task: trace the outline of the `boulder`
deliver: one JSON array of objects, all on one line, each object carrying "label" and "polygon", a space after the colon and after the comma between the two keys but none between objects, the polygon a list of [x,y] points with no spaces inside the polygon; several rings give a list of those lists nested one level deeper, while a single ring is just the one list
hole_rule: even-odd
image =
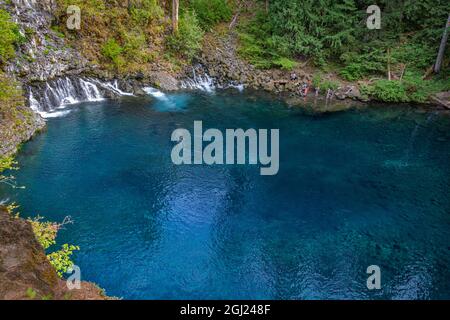
[{"label": "boulder", "polygon": [[179,89],[178,80],[176,80],[173,76],[166,72],[162,71],[150,75],[150,82],[154,84],[155,86],[164,91],[175,91]]}]

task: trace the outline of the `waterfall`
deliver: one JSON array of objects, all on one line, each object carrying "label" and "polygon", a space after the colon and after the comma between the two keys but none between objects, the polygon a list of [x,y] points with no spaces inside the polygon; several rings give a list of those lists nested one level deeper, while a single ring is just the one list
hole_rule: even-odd
[{"label": "waterfall", "polygon": [[216,88],[221,89],[228,89],[230,88],[238,90],[239,92],[243,92],[245,88],[243,84],[233,80],[234,81],[225,82],[222,78],[217,79],[210,77],[205,67],[200,64],[196,64],[192,69],[192,76],[188,76],[186,79],[182,80],[180,85],[182,89],[195,90],[206,91],[204,92],[212,93]]},{"label": "waterfall", "polygon": [[118,82],[116,79],[115,81],[111,83],[112,82],[103,83],[97,80],[91,80],[95,82],[106,89],[111,91],[115,93],[120,96],[134,96],[134,94],[132,93],[125,92],[120,89],[118,83]]},{"label": "waterfall", "polygon": [[45,118],[56,117],[68,114],[70,110],[60,111],[69,105],[84,102],[92,102],[104,100],[105,93],[116,96],[126,96],[134,94],[125,92],[120,89],[117,81],[112,83],[108,82],[104,83],[98,80],[78,77],[65,77],[32,86],[29,87],[29,104],[31,108]]},{"label": "waterfall", "polygon": [[[181,88],[183,89],[198,90],[205,91],[210,93],[214,91],[215,88],[214,81],[203,69],[202,65],[198,65],[192,68],[192,78],[188,78],[182,81],[181,84]],[[203,75],[197,73],[196,69],[203,71]]]}]

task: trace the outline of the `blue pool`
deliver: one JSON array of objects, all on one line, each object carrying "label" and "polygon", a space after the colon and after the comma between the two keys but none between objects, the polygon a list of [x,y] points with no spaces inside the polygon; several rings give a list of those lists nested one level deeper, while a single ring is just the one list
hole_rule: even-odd
[{"label": "blue pool", "polygon": [[[130,98],[70,106],[68,115],[48,120],[48,129],[23,147],[18,157],[21,169],[17,174],[18,184],[26,186],[25,190],[0,189],[0,196],[20,203],[22,216],[44,216],[51,221],[60,221],[70,215],[75,222],[61,231],[57,242],[79,245],[81,249],[73,258],[81,270],[83,280],[95,282],[110,295],[135,299],[450,299],[450,115],[404,106],[375,106],[337,113],[315,114],[299,107],[290,107],[270,96],[248,92],[220,91],[215,93],[176,93],[155,98]],[[202,120],[205,128],[280,129],[280,170],[277,176],[261,176],[257,166],[242,165],[208,166],[204,165],[176,166],[171,162],[171,133],[178,128],[192,128],[195,120]],[[366,268],[371,265],[379,265],[382,275],[382,290],[368,291]]]}]

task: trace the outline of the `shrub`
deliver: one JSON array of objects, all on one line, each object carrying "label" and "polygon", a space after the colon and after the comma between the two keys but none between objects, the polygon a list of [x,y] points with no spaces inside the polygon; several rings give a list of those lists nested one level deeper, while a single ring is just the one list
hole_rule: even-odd
[{"label": "shrub", "polygon": [[284,70],[288,70],[289,71],[293,69],[298,65],[297,62],[294,61],[290,59],[283,57],[282,57],[273,61],[273,64],[278,67]]},{"label": "shrub", "polygon": [[239,28],[239,42],[238,54],[243,58],[251,63],[256,67],[262,69],[268,69],[275,66],[274,60],[280,59],[281,57],[275,49],[277,41],[271,36],[271,27],[268,21],[267,15],[262,11],[258,11],[254,19],[246,23],[241,24]]},{"label": "shrub", "polygon": [[4,10],[0,10],[0,64],[4,64],[10,59],[14,57],[15,53],[15,45],[20,43],[26,39],[20,34],[18,26],[10,20],[10,14]]},{"label": "shrub", "polygon": [[70,257],[72,256],[73,252],[79,250],[78,246],[69,245],[64,243],[61,250],[50,253],[47,257],[59,276],[61,277],[68,272],[73,265],[73,263]]},{"label": "shrub", "polygon": [[3,172],[7,170],[11,171],[12,170],[17,170],[17,162],[13,160],[15,159],[13,157],[7,156],[9,157],[5,156],[4,157],[0,157],[0,184],[6,184],[10,186],[15,187],[15,177],[11,175],[4,175]]},{"label": "shrub", "polygon": [[116,67],[120,67],[123,63],[123,60],[120,55],[121,55],[124,50],[123,47],[120,46],[115,39],[109,39],[102,47],[102,53],[104,57],[112,61]]},{"label": "shrub", "polygon": [[13,157],[0,157],[0,173],[1,173],[6,170],[10,170],[14,168],[17,163],[14,161]]},{"label": "shrub", "polygon": [[344,64],[344,68],[340,71],[340,75],[345,79],[349,81],[354,81],[362,78],[368,75],[383,73],[385,71],[387,58],[386,57],[386,53],[383,49],[369,48],[364,52],[348,52],[341,55],[340,60]]},{"label": "shrub", "polygon": [[409,101],[405,87],[400,81],[377,80],[374,85],[367,87],[367,94],[381,101],[390,102],[407,102]]},{"label": "shrub", "polygon": [[191,0],[190,7],[194,10],[198,17],[200,26],[205,30],[209,30],[216,24],[220,22],[229,20],[232,16],[232,11],[229,4],[226,0]]},{"label": "shrub", "polygon": [[124,48],[120,47],[124,50],[118,50],[116,49],[119,54],[120,55],[123,51],[123,53],[127,58],[132,59],[138,57],[142,53],[145,48],[146,44],[146,40],[144,34],[142,33],[127,33],[124,38],[125,38],[125,43],[123,47]]},{"label": "shrub", "polygon": [[201,43],[204,33],[200,26],[195,12],[191,11],[187,11],[183,13],[180,19],[179,26],[179,31],[175,34],[168,37],[167,43],[170,50],[174,53],[179,53],[190,61],[201,48]]},{"label": "shrub", "polygon": [[134,4],[131,9],[131,17],[133,21],[137,24],[141,26],[147,26],[150,22],[154,20],[159,19],[164,15],[163,9],[159,6],[156,0],[144,0],[138,5]]},{"label": "shrub", "polygon": [[320,88],[321,91],[325,92],[329,89],[334,90],[338,89],[339,85],[340,84],[336,81],[327,79],[323,79],[323,78],[322,74],[318,73],[314,75],[312,81],[312,85],[316,88]]},{"label": "shrub", "polygon": [[361,90],[363,94],[373,97],[378,100],[389,102],[410,102],[423,103],[429,100],[430,96],[438,92],[450,90],[450,80],[447,78],[436,78],[429,80],[423,80],[423,79],[420,73],[407,71],[402,81],[396,80],[391,81],[385,80],[379,80],[370,85],[362,86]]},{"label": "shrub", "polygon": [[[57,234],[61,226],[55,223],[51,222],[42,222],[40,217],[28,220],[31,224],[34,233],[37,240],[45,250],[56,244],[56,240]],[[78,246],[64,244],[60,250],[51,253],[47,255],[47,257],[59,276],[61,277],[74,265],[70,258],[72,256],[73,252],[80,249]]]}]

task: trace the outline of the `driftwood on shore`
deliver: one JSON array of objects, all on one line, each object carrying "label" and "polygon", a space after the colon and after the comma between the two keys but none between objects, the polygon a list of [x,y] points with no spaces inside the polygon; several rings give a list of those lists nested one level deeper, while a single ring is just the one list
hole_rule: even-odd
[{"label": "driftwood on shore", "polygon": [[441,105],[450,110],[450,92],[444,92],[442,93],[441,93],[431,96],[431,100]]}]

